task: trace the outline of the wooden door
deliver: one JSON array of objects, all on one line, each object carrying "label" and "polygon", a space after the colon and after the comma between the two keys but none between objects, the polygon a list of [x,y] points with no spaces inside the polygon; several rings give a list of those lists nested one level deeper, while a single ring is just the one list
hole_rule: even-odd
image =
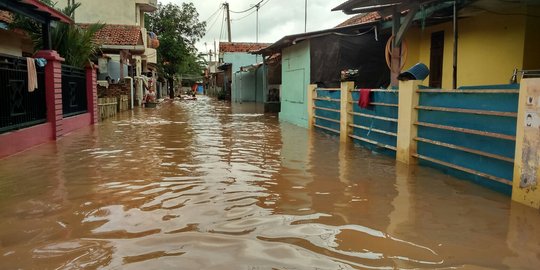
[{"label": "wooden door", "polygon": [[444,49],[444,31],[440,31],[432,33],[431,38],[430,63],[430,73],[429,86],[433,88],[442,88],[443,59]]}]

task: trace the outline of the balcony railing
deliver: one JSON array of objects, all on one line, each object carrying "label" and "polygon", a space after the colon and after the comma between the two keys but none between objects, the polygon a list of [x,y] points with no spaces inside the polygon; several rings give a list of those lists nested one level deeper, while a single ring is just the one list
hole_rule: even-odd
[{"label": "balcony railing", "polygon": [[31,92],[28,91],[28,79],[27,62],[26,58],[21,57],[17,57],[0,54],[0,133],[11,131],[46,122],[46,107],[44,70],[40,68],[37,69],[38,88]]}]

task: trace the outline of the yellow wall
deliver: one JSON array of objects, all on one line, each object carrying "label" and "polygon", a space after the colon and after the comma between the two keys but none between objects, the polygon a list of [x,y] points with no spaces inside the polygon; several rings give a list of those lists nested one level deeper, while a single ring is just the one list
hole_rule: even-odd
[{"label": "yellow wall", "polygon": [[[136,3],[142,1],[130,0],[79,0],[81,6],[75,11],[75,21],[78,23],[95,23],[100,22],[109,24],[132,25],[139,25],[141,24],[140,20],[141,14],[139,7]],[[57,6],[61,8],[67,6],[68,0],[58,0]]]},{"label": "yellow wall", "polygon": [[[461,18],[459,22],[458,67],[458,86],[501,84],[508,84],[514,68],[522,69],[525,49],[525,35],[527,23],[527,17],[520,15],[499,15],[483,13],[476,16],[467,18]],[[406,39],[409,49],[409,55],[404,70],[418,62],[422,62],[429,66],[430,59],[431,33],[439,31],[445,31],[445,38],[443,62],[443,88],[452,88],[453,41],[452,22],[427,27],[423,30],[418,28],[413,28],[408,32]],[[429,82],[429,78],[422,83],[426,86]],[[537,29],[531,26],[531,33]],[[537,37],[530,39],[537,41]]]},{"label": "yellow wall", "polygon": [[5,54],[16,56],[22,56],[22,42],[20,37],[16,34],[11,31],[4,30],[0,30],[0,53]]}]

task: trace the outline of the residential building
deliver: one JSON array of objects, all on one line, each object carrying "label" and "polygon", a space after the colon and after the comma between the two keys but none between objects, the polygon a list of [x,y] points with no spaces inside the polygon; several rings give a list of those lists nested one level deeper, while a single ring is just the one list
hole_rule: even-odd
[{"label": "residential building", "polygon": [[[101,80],[107,80],[117,82],[127,76],[137,77],[143,74],[151,76],[155,75],[157,62],[157,54],[156,49],[159,44],[157,37],[154,33],[147,32],[144,19],[145,13],[157,11],[157,0],[117,0],[113,1],[105,0],[83,0],[80,7],[76,10],[74,19],[77,24],[84,26],[92,23],[105,23],[106,25],[103,29],[96,34],[95,39],[100,45],[101,49],[104,54],[99,60],[100,71],[97,77]],[[60,8],[68,5],[74,0],[61,0],[57,4]],[[142,95],[142,86],[137,92],[136,99],[139,100]]]},{"label": "residential building", "polygon": [[[71,18],[37,0],[19,1],[0,1],[0,158],[16,153],[46,142],[59,139],[71,131],[93,124],[97,121],[97,103],[96,74],[93,65],[82,68],[69,66],[63,63],[64,59],[56,51],[52,50],[51,35],[51,22],[70,24],[74,23]],[[40,38],[42,46],[36,53],[28,34],[19,29],[11,30],[8,26],[12,21],[15,14],[26,17],[41,25],[43,30]]]}]

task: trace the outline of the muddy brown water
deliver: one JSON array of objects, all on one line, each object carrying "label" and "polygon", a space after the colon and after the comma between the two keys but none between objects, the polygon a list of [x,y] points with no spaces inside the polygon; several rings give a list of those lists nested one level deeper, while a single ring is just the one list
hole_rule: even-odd
[{"label": "muddy brown water", "polygon": [[510,202],[508,197],[428,168],[403,167],[389,157],[376,154],[355,145],[340,146],[337,137],[279,122],[276,116],[256,113],[248,104],[239,105],[233,110],[229,104],[203,98],[196,102],[178,102],[162,104],[157,109],[135,110],[105,121],[99,125],[74,132],[56,143],[45,144],[19,154],[0,160],[0,269],[540,269],[540,215],[538,211]]}]

